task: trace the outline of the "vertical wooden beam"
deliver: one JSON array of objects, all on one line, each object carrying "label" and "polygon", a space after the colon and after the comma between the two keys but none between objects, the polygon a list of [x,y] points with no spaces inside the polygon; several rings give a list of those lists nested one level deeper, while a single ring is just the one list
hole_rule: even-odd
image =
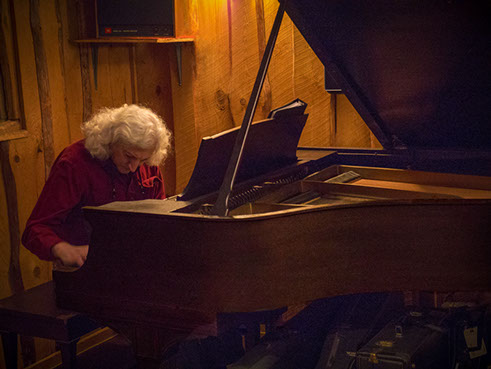
[{"label": "vertical wooden beam", "polygon": [[25,121],[24,116],[23,107],[22,90],[19,78],[16,77],[20,75],[19,70],[18,51],[16,25],[15,21],[13,0],[1,1],[0,12],[0,19],[2,19],[2,29],[0,32],[0,52],[2,72],[4,81],[4,94],[6,105],[6,110],[7,120],[20,120],[22,124]]},{"label": "vertical wooden beam", "polygon": [[70,126],[68,115],[69,107],[68,109],[67,87],[66,82],[65,61],[64,38],[62,18],[61,11],[60,0],[55,0],[55,10],[58,27],[58,44],[60,63],[60,70],[63,82],[65,114],[66,118],[68,137],[69,142],[72,142]]},{"label": "vertical wooden beam", "polygon": [[39,0],[30,0],[30,16],[31,30],[33,41],[36,69],[38,85],[42,124],[42,131],[44,151],[45,167],[45,177],[47,178],[51,167],[54,161],[53,127],[52,118],[52,111],[47,59],[43,40],[39,10]]},{"label": "vertical wooden beam", "polygon": [[14,116],[9,119],[20,119],[21,124],[24,129],[26,128],[25,121],[26,123],[25,114],[24,103],[21,79],[19,56],[19,52],[18,35],[17,31],[14,7],[14,0],[8,0],[9,10],[10,24],[12,36],[13,51],[14,53],[15,66],[10,66],[15,69],[15,73],[16,79],[13,83],[12,88],[12,94],[14,102],[13,108],[14,112],[13,111]]},{"label": "vertical wooden beam", "polygon": [[130,45],[129,48],[129,64],[130,68],[131,90],[131,96],[132,102],[133,104],[137,104],[139,102],[138,97],[138,83],[136,70],[136,66],[135,45]]},{"label": "vertical wooden beam", "polygon": [[[20,234],[16,184],[10,163],[9,154],[9,141],[2,141],[0,144],[0,163],[4,184],[7,207],[9,233],[10,237],[10,258],[8,274],[9,285],[13,294],[18,293],[24,290],[24,286],[21,271],[19,253],[20,255]],[[21,336],[20,341],[24,366],[28,366],[36,361],[36,352],[33,338]]]},{"label": "vertical wooden beam", "polygon": [[0,160],[5,190],[5,194],[7,206],[8,220],[10,239],[10,261],[8,274],[9,278],[9,284],[12,292],[15,293],[23,291],[24,287],[21,273],[19,257],[20,239],[20,235],[18,211],[17,196],[15,179],[11,167],[9,157],[9,141],[2,141],[0,144]]},{"label": "vertical wooden beam", "polygon": [[[10,70],[7,49],[7,45],[5,37],[6,32],[3,28],[3,21],[0,25],[1,28],[0,33],[0,61],[1,75],[0,94],[2,95],[2,106],[0,114],[0,119],[5,120],[13,119],[13,107],[12,94],[10,93],[12,90],[11,72]],[[0,19],[2,19],[9,16],[9,14],[4,14],[3,5],[0,5]],[[6,106],[3,106],[4,101]]]},{"label": "vertical wooden beam", "polygon": [[[6,94],[4,91],[8,89],[3,87],[8,83],[4,82],[3,74],[5,74],[1,69],[0,71],[0,121],[4,121],[8,120],[8,107],[7,109],[8,103],[6,105],[5,102],[8,98],[6,97],[10,94]],[[3,61],[1,61],[4,48],[1,44],[2,32],[0,32],[0,65],[1,63],[3,66]]]},{"label": "vertical wooden beam", "polygon": [[[85,122],[91,117],[93,108],[91,83],[90,72],[90,46],[87,44],[79,44],[82,89],[83,107],[83,121]],[[76,17],[69,17],[78,23],[78,38],[87,38],[92,34],[90,31],[90,26],[95,27],[93,20],[89,20],[90,7],[88,4],[93,2],[80,0],[75,2]]]}]

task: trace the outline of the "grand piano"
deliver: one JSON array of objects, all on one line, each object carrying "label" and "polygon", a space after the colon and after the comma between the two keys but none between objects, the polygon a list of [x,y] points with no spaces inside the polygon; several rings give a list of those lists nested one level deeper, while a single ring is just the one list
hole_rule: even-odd
[{"label": "grand piano", "polygon": [[[53,271],[58,305],[106,320],[132,322],[164,327],[196,327],[221,312],[252,312],[276,309],[328,297],[360,293],[400,291],[491,291],[491,63],[491,7],[485,1],[281,0],[242,126],[202,140],[193,175],[182,194],[168,199],[113,203],[83,209],[92,230],[87,262],[75,271]],[[301,99],[262,122],[251,121],[284,12],[288,14],[325,66],[326,79],[345,94],[384,148],[376,149],[298,147],[298,140],[307,118]]]}]

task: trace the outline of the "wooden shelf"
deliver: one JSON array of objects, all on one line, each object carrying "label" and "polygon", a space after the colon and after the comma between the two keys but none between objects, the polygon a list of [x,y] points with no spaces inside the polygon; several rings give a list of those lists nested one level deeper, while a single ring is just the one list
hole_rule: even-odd
[{"label": "wooden shelf", "polygon": [[190,43],[194,42],[194,38],[188,37],[181,37],[177,38],[173,37],[106,37],[104,38],[94,38],[73,40],[72,42],[80,44],[91,44],[93,54],[94,72],[94,79],[97,80],[98,49],[98,45],[103,44],[130,44],[143,43],[166,44],[174,44],[176,49],[178,81],[180,87],[182,84],[182,76],[181,53],[181,43]]},{"label": "wooden shelf", "polygon": [[105,38],[97,38],[85,39],[73,40],[73,42],[78,43],[156,43],[160,44],[171,43],[185,43],[194,42],[194,38],[178,38],[166,37],[168,38],[160,37],[110,37],[112,38],[107,37]]}]

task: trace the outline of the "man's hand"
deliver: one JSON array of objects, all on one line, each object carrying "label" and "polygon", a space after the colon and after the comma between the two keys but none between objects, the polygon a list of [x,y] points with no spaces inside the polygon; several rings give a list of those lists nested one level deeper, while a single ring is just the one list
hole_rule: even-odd
[{"label": "man's hand", "polygon": [[81,267],[86,260],[88,251],[88,245],[80,246],[75,246],[70,244],[66,242],[59,242],[52,247],[51,250],[52,255],[65,267]]}]

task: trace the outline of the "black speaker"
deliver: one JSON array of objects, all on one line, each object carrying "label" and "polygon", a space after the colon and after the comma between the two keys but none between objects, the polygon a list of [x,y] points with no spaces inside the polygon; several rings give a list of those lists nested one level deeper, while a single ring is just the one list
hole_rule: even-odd
[{"label": "black speaker", "polygon": [[170,37],[175,35],[174,24],[174,0],[96,0],[96,6],[98,33],[99,37]]}]

